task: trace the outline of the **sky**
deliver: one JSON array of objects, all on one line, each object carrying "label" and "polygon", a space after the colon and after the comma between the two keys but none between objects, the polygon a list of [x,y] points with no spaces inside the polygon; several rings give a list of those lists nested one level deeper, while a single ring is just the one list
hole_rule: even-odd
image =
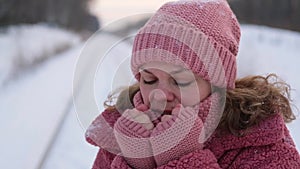
[{"label": "sky", "polygon": [[141,0],[95,0],[95,2],[91,4],[91,9],[92,13],[101,18],[102,23],[106,24],[117,19],[119,19],[123,17],[136,14],[153,12],[166,2],[171,1],[169,0],[147,0],[149,1]]}]

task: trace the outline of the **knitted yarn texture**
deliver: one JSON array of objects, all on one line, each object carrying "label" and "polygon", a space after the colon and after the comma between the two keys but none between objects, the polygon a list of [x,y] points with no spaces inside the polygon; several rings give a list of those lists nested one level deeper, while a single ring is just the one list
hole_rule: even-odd
[{"label": "knitted yarn texture", "polygon": [[[174,116],[167,121],[159,122],[151,132],[138,123],[130,119],[125,111],[122,116],[117,121],[115,125],[115,134],[122,152],[122,154],[128,163],[135,168],[153,168],[153,164],[160,166],[167,163],[169,161],[180,158],[182,155],[190,153],[196,150],[201,150],[206,139],[212,134],[218,123],[215,119],[220,119],[221,115],[219,109],[219,93],[213,93],[213,94],[194,107],[184,107],[176,108],[172,111],[178,111],[178,115]],[[136,108],[143,103],[140,91],[134,97],[134,104]],[[150,157],[154,157],[154,159]]]},{"label": "knitted yarn texture", "polygon": [[240,31],[239,24],[234,14],[225,0],[214,1],[198,0],[193,1],[181,0],[183,1],[169,2],[162,6],[137,34],[134,41],[131,63],[131,68],[134,75],[139,81],[139,70],[142,65],[151,61],[157,61],[180,65],[191,70],[196,74],[208,81],[213,85],[225,88],[234,88],[234,82],[236,78],[236,58],[238,51],[240,36]]}]

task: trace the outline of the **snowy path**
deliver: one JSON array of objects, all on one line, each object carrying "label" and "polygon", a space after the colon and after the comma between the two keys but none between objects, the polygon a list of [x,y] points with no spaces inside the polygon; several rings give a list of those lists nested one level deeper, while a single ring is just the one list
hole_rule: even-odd
[{"label": "snowy path", "polygon": [[53,144],[52,149],[50,149],[48,153],[47,158],[44,163],[41,167],[41,169],[86,169],[91,168],[97,152],[98,150],[97,148],[89,144],[85,140],[84,135],[84,131],[79,124],[75,110],[72,106],[65,119],[62,127],[58,134],[54,143]]},{"label": "snowy path", "polygon": [[78,47],[52,59],[29,72],[28,72],[18,79],[11,82],[11,84],[6,87],[1,89],[0,96],[0,111],[2,115],[0,122],[0,131],[2,138],[0,141],[0,147],[1,151],[0,156],[1,159],[0,168],[13,169],[19,168],[26,169],[32,169],[39,168],[43,159],[46,154],[51,143],[54,139],[62,121],[68,110],[70,105],[69,102],[72,97],[72,82],[74,65],[81,46]]}]

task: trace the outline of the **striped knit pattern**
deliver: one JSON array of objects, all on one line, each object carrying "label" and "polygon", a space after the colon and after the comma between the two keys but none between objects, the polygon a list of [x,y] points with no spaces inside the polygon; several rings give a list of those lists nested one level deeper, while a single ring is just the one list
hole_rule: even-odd
[{"label": "striped knit pattern", "polygon": [[123,155],[127,162],[131,166],[136,169],[151,169],[156,166],[155,165],[154,159],[152,156],[152,151],[149,139],[151,132],[148,130],[141,124],[132,120],[130,116],[125,114],[128,112],[126,110],[120,118],[119,118],[114,126],[115,131],[114,132],[114,133]]}]

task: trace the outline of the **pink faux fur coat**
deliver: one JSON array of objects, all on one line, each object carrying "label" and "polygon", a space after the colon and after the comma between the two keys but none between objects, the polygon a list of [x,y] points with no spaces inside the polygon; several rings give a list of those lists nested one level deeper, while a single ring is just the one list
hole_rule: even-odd
[{"label": "pink faux fur coat", "polygon": [[[178,159],[171,161],[167,164],[162,166],[158,166],[159,169],[171,168],[175,169],[188,168],[205,168],[209,169],[213,168],[217,169],[221,168],[238,169],[248,169],[252,168],[267,169],[281,168],[292,169],[300,169],[300,156],[296,149],[292,139],[282,117],[278,114],[263,121],[254,127],[252,127],[248,134],[243,137],[237,137],[231,134],[223,135],[222,137],[215,134],[206,142],[203,150],[199,150],[185,155]],[[93,165],[93,169],[102,169],[117,168],[124,169],[131,168],[122,157],[109,152],[100,147],[100,149]],[[119,112],[113,112],[106,110],[99,116],[94,121],[91,126],[102,124],[104,119],[112,127],[120,116]],[[97,132],[102,132],[95,130],[88,130],[86,134],[86,138],[89,143],[97,146],[97,140],[93,139],[93,137],[97,136]]]}]

